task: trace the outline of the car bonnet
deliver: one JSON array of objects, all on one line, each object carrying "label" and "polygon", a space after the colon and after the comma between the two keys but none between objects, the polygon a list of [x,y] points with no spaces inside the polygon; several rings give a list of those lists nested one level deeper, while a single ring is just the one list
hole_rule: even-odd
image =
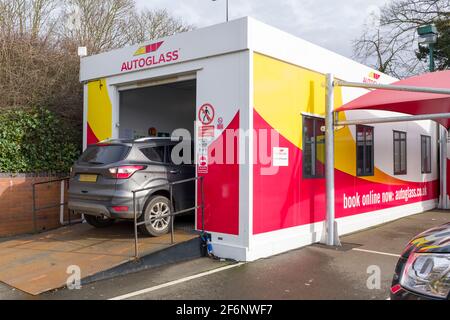
[{"label": "car bonnet", "polygon": [[402,256],[406,259],[412,252],[425,253],[450,253],[450,223],[449,223],[436,227],[435,227],[424,232],[420,234],[414,238],[410,241]]}]

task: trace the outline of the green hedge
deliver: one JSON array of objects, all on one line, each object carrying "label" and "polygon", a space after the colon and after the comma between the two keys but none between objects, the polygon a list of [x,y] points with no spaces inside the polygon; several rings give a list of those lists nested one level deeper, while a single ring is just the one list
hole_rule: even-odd
[{"label": "green hedge", "polygon": [[20,109],[16,110],[2,111],[0,115],[0,172],[17,173],[39,173],[43,172],[52,173],[67,173],[80,152],[80,144],[76,142],[78,136],[71,127],[56,116],[51,112],[42,108],[35,108],[33,109]]}]

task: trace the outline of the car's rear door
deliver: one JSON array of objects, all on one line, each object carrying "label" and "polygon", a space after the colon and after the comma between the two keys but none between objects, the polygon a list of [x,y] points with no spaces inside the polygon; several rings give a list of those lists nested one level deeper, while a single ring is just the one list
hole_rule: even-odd
[{"label": "car's rear door", "polygon": [[[185,157],[184,152],[191,148],[190,144],[181,148],[174,149],[176,145],[169,145],[167,149],[168,169],[169,181],[174,182],[191,179],[191,178],[195,177],[195,167],[192,161],[192,150],[190,150],[191,156]],[[174,186],[174,195],[178,204],[177,210],[183,210],[194,206],[195,200],[195,181],[191,181]]]}]

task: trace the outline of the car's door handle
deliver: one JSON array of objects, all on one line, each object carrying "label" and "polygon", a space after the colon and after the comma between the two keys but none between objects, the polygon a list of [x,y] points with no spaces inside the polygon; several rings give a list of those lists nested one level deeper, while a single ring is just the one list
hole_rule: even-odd
[{"label": "car's door handle", "polygon": [[170,173],[173,174],[178,174],[181,172],[178,170],[171,170]]}]

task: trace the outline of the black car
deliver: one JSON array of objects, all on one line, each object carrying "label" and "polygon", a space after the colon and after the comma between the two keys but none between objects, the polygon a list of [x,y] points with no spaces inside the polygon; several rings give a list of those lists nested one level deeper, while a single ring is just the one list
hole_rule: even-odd
[{"label": "black car", "polygon": [[152,188],[135,194],[137,216],[140,222],[149,220],[149,223],[138,226],[145,235],[158,236],[168,233],[171,223],[171,213],[174,207],[176,211],[194,207],[195,197],[195,182],[190,182],[173,186],[173,203],[170,202],[170,191],[168,183],[183,180],[188,180],[195,177],[195,167],[190,156],[186,162],[184,150],[188,150],[192,153],[192,141],[174,141],[170,138],[144,138],[137,140],[110,140],[89,146],[72,168],[68,194],[69,194],[68,208],[75,212],[84,215],[86,221],[93,226],[101,228],[111,225],[117,219],[134,219],[133,190]]},{"label": "black car", "polygon": [[392,300],[449,300],[450,284],[450,222],[439,227],[433,228],[422,233],[410,241],[400,258],[396,267],[390,295]]}]

